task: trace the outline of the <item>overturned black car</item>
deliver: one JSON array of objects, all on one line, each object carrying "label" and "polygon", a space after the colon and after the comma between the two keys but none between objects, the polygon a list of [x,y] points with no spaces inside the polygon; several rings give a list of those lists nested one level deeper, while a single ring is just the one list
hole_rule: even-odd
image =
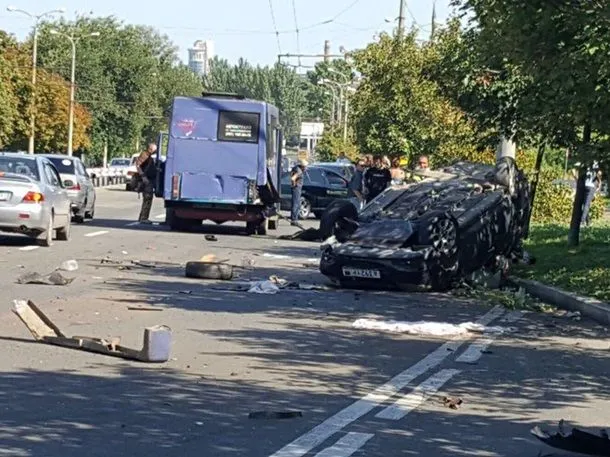
[{"label": "overturned black car", "polygon": [[508,260],[520,257],[522,240],[527,237],[530,211],[530,188],[526,177],[511,158],[501,158],[495,166],[465,162],[459,162],[438,172],[428,172],[421,182],[390,188],[372,201],[359,213],[352,203],[344,200],[335,202],[325,211],[320,224],[321,236],[332,236],[323,246],[320,271],[341,287],[388,288],[409,288],[423,286],[437,290],[447,290],[458,280],[475,271],[484,268],[494,271],[507,269]]}]

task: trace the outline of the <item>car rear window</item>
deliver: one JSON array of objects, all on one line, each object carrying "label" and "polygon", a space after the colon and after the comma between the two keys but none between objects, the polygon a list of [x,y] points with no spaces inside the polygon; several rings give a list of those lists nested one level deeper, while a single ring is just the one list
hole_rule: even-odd
[{"label": "car rear window", "polygon": [[24,158],[20,157],[19,158],[4,156],[0,156],[0,173],[9,173],[27,176],[36,180],[40,180],[38,169],[35,159]]},{"label": "car rear window", "polygon": [[48,158],[52,163],[60,174],[75,174],[75,168],[74,161],[64,158]]},{"label": "car rear window", "polygon": [[111,162],[111,166],[129,166],[130,164],[130,159],[113,159]]}]

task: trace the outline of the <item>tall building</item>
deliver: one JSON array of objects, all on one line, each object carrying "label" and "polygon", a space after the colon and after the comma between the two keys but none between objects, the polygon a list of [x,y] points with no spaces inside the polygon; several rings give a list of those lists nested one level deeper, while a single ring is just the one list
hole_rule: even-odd
[{"label": "tall building", "polygon": [[208,73],[210,61],[214,56],[214,41],[206,40],[207,41],[199,40],[194,43],[193,47],[188,50],[189,54],[189,62],[188,64],[191,70],[197,74],[204,75]]}]

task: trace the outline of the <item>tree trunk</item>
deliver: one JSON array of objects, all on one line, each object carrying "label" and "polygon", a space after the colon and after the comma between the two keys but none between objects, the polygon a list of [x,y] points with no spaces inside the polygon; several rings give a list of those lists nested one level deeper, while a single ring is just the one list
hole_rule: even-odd
[{"label": "tree trunk", "polygon": [[[587,160],[580,160],[581,165],[578,171],[578,176],[572,214],[568,236],[568,246],[574,247],[579,245],[580,237],[580,227],[583,211],[585,192],[585,185]],[[587,122],[584,127],[583,138],[583,145],[588,145],[591,140],[591,128],[590,123]]]},{"label": "tree trunk", "polygon": [[529,227],[534,206],[537,187],[539,180],[542,163],[543,158],[546,146],[546,142],[541,142],[538,148],[534,171],[535,175],[531,185],[530,200],[530,204],[531,210],[528,218],[527,225]]}]

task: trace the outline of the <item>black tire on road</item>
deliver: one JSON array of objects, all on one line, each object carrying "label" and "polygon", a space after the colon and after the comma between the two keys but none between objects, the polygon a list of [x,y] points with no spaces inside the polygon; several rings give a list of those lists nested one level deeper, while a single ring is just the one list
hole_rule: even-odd
[{"label": "black tire on road", "polygon": [[222,280],[231,280],[233,276],[233,267],[230,265],[196,261],[186,262],[185,273],[186,277],[199,279]]},{"label": "black tire on road", "polygon": [[94,219],[95,213],[95,201],[92,206],[90,211],[86,211],[85,214],[85,218],[88,219]]}]

